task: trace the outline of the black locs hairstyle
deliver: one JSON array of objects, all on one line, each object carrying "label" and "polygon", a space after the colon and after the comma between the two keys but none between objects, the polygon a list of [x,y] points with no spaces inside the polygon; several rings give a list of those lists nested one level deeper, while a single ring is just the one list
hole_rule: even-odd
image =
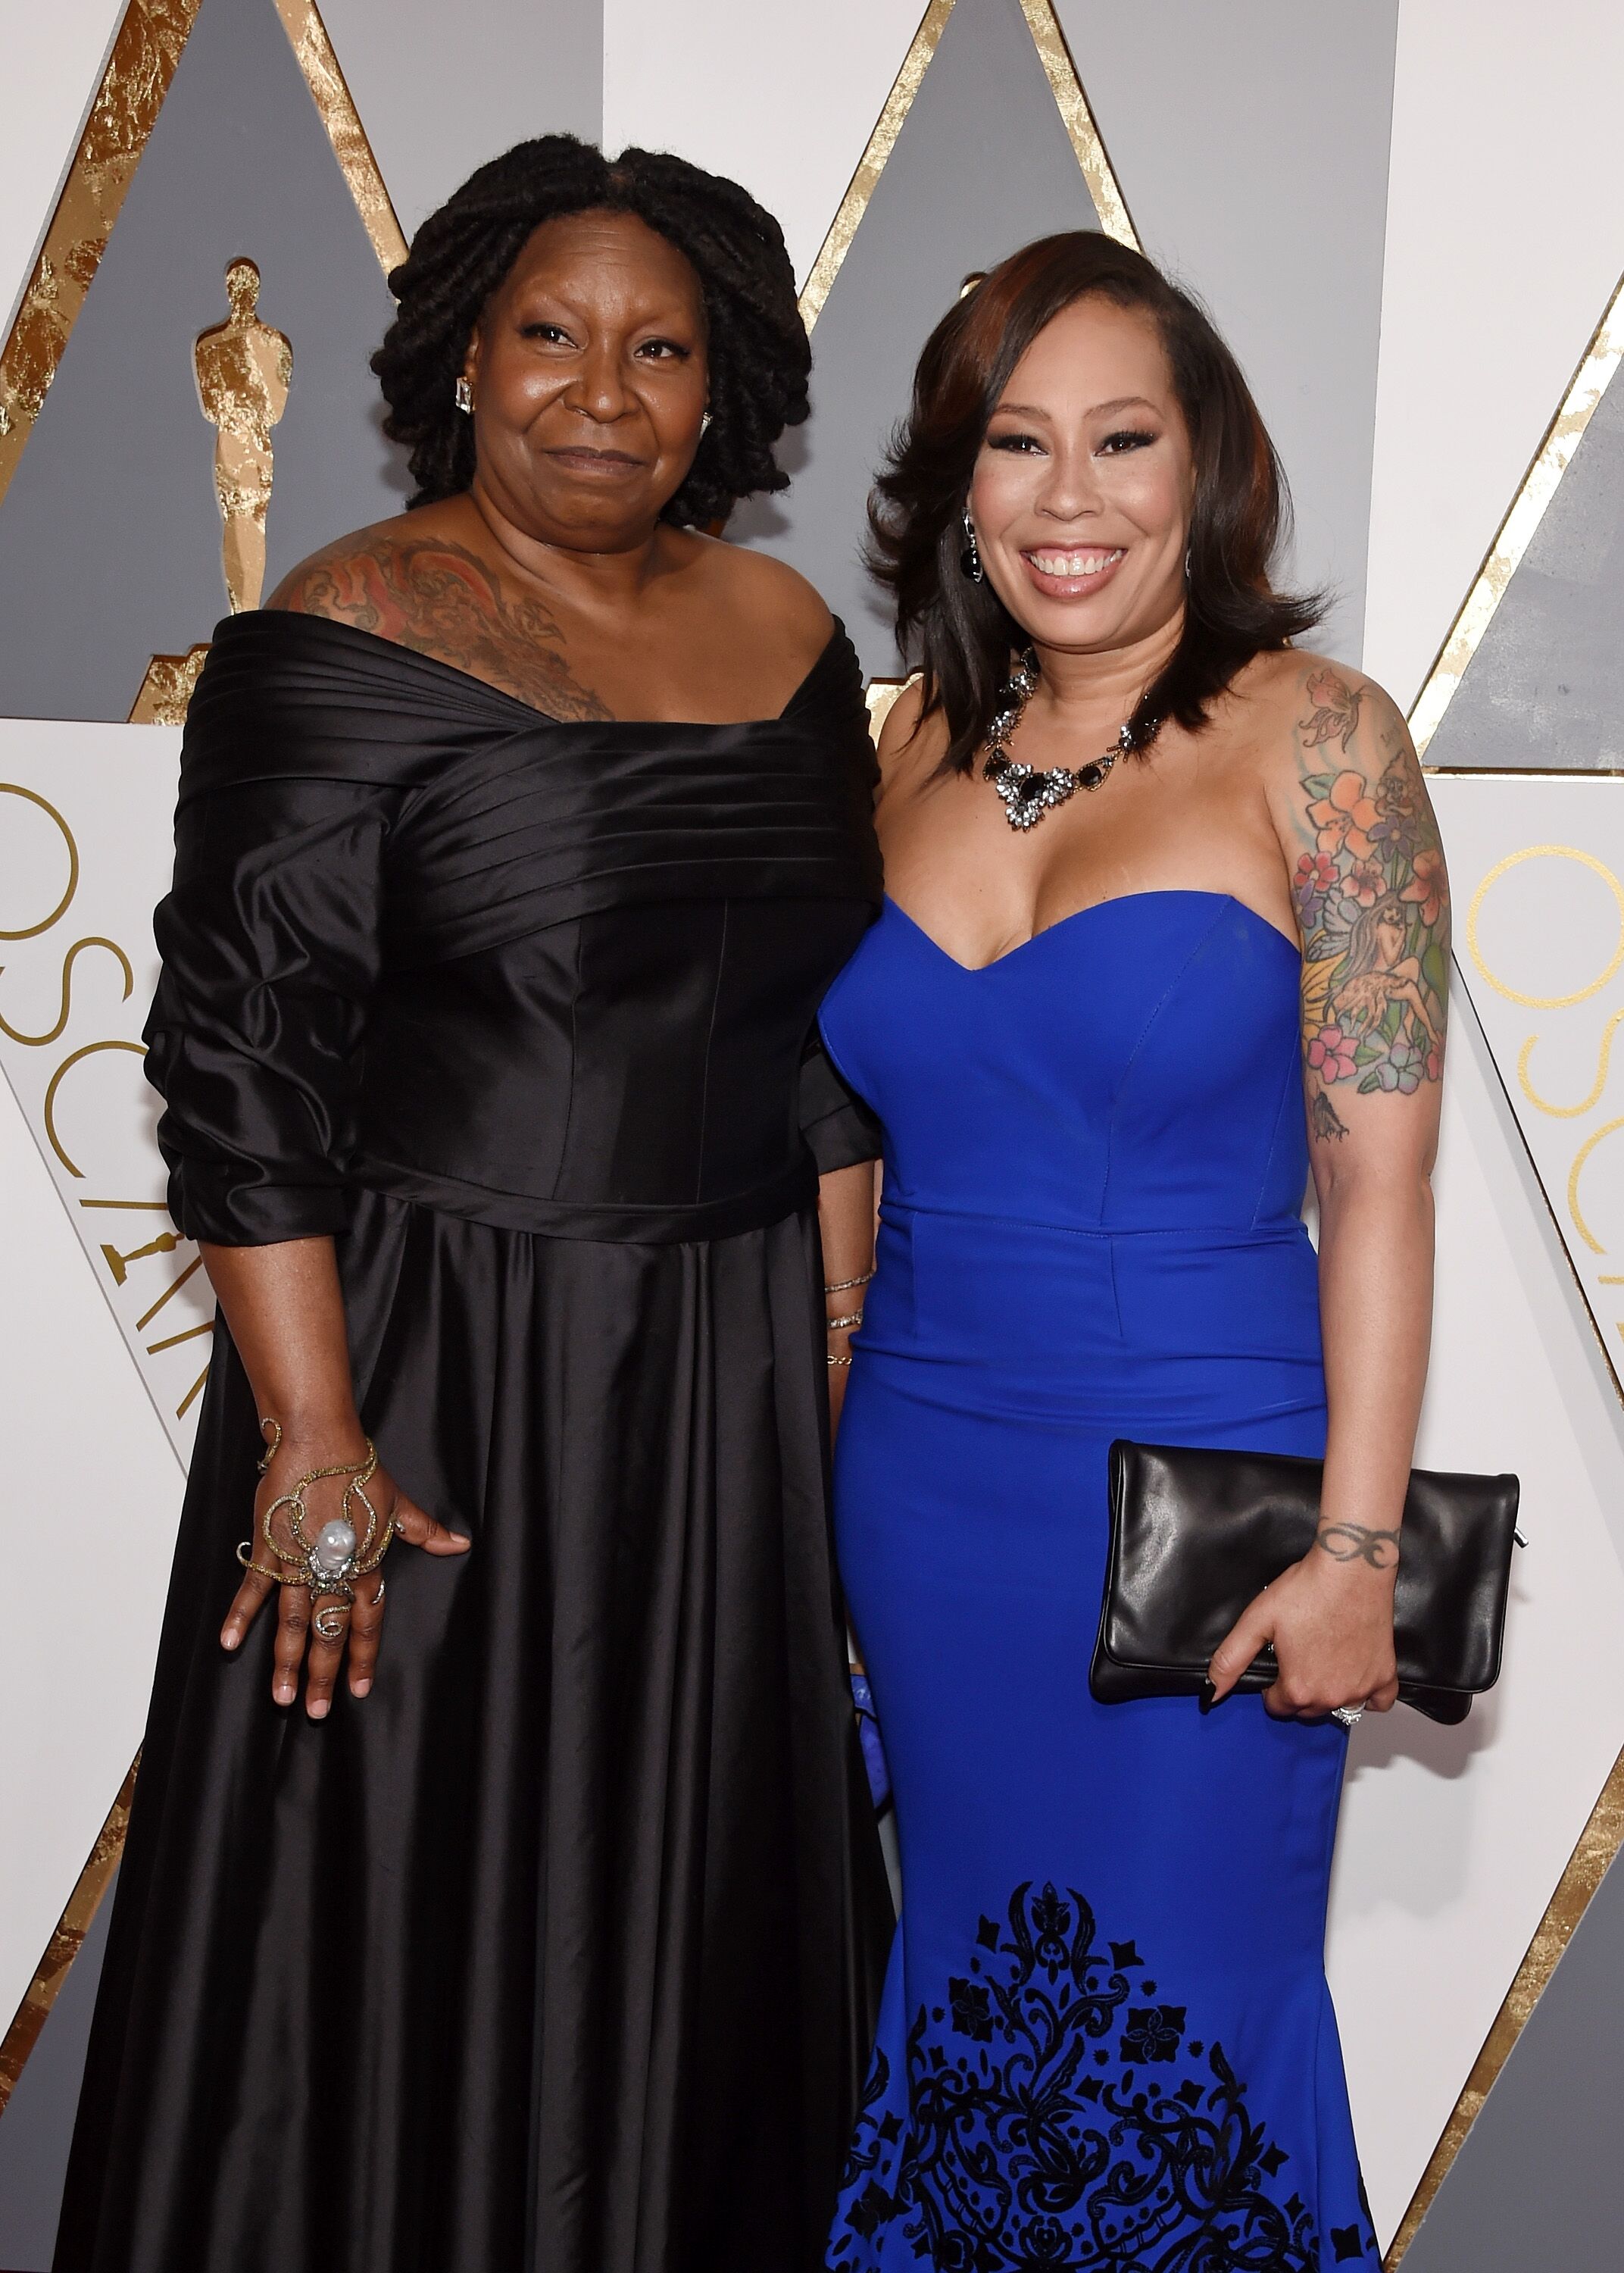
[{"label": "black locs hairstyle", "polygon": [[797,303],[794,275],[779,224],[739,185],[672,155],[627,147],[615,161],[571,135],[553,134],[522,143],[482,167],[418,229],[407,259],[388,279],[400,307],[372,364],[388,405],[385,431],[408,449],[416,506],[467,490],[475,469],[472,421],[456,409],[453,392],[475,324],[535,229],[546,221],[595,210],[633,214],[685,255],[700,279],[707,319],[711,421],[684,484],[664,509],[665,520],[685,525],[722,521],[742,497],[789,485],[772,453],[783,429],[807,417],[810,347]]},{"label": "black locs hairstyle", "polygon": [[1075,231],[1037,241],[1012,254],[943,317],[920,355],[909,416],[896,433],[871,502],[871,568],[893,596],[899,643],[922,669],[922,718],[941,711],[950,733],[942,769],[969,771],[987,733],[1012,651],[1026,640],[987,581],[977,584],[961,572],[962,515],[989,418],[1021,357],[1044,326],[1077,301],[1093,296],[1147,313],[1158,330],[1194,453],[1195,476],[1185,629],[1179,646],[1128,721],[1135,748],[1146,747],[1158,722],[1170,716],[1191,731],[1204,724],[1209,704],[1258,652],[1282,648],[1321,619],[1324,597],[1276,593],[1269,576],[1289,509],[1282,469],[1238,364],[1200,305],[1140,253],[1094,231]]}]

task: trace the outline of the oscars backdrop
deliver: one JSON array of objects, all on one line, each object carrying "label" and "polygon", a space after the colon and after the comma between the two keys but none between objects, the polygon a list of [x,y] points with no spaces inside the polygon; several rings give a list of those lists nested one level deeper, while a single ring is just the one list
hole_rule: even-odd
[{"label": "oscars backdrop", "polygon": [[[181,722],[213,626],[333,535],[400,510],[405,492],[366,365],[392,310],[385,278],[415,222],[485,155],[547,129],[670,147],[745,180],[783,216],[814,345],[813,417],[786,446],[791,490],[740,510],[730,534],[795,560],[847,620],[880,702],[901,666],[857,557],[867,484],[926,333],[971,274],[1036,234],[1082,226],[1141,244],[1201,292],[1245,361],[1297,500],[1293,574],[1337,594],[1322,644],[1374,671],[1412,711],[1455,876],[1457,1000],[1439,1174],[1440,1291],[1422,1462],[1521,1474],[1524,1529],[1501,1685],[1454,1731],[1400,1711],[1355,1733],[1328,1951],[1373,2215],[1388,2262],[1422,2272],[1616,2265],[1624,2174],[1598,2112],[1618,2103],[1624,1872],[1607,1877],[1624,1824],[1624,1083],[1613,1063],[1624,1009],[1624,386],[1613,289],[1624,254],[1624,206],[1605,158],[1624,35],[1605,0],[1553,0],[1536,28],[1514,0],[829,0],[813,15],[730,0],[67,0],[19,27],[0,168],[11,311],[0,356],[0,1159],[6,1260],[0,1617],[0,2267],[46,2266],[110,1884],[116,1873],[213,1311],[197,1251],[168,1221],[138,1039],[155,972],[150,913],[166,887]],[[1516,212],[1486,210],[1479,186],[1509,154],[1539,148],[1544,172]]]}]

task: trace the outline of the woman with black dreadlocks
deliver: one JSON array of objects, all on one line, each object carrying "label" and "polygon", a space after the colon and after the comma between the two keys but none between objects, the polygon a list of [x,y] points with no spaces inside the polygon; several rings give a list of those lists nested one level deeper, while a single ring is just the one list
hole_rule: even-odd
[{"label": "woman with black dreadlocks", "polygon": [[840,1317],[865,1229],[849,1200],[866,1145],[808,1037],[818,1000],[879,903],[870,749],[856,657],[815,593],[783,566],[700,534],[749,492],[783,486],[771,446],[805,411],[809,353],[779,229],[742,190],[671,158],[544,138],[487,165],[424,226],[393,281],[400,311],[374,364],[419,487],[406,515],[332,544],[258,611],[221,624],[191,710],[150,1051],[176,1221],[201,1247],[221,1308],[55,2261],[61,2273],[785,2273],[818,2264],[856,2095],[887,1912],[849,1708],[826,1513],[818,1170],[829,1227],[820,1270]]}]

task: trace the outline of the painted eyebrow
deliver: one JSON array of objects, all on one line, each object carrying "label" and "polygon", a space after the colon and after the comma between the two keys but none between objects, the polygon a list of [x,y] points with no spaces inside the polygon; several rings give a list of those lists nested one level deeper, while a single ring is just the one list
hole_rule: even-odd
[{"label": "painted eyebrow", "polygon": [[[1114,415],[1132,408],[1142,408],[1154,413],[1156,407],[1147,399],[1141,397],[1126,397],[1090,406],[1089,416],[1106,416]],[[1002,413],[1040,418],[1047,417],[1050,414],[1039,406],[1001,401],[994,408],[993,416]]]}]

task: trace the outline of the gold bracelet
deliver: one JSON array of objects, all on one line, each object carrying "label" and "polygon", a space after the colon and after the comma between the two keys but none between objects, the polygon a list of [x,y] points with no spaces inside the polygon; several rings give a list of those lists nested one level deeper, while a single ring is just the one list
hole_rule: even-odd
[{"label": "gold bracelet", "polygon": [[826,1295],[846,1292],[869,1284],[876,1274],[872,1269],[861,1276],[825,1285],[823,1290]]},{"label": "gold bracelet", "polygon": [[862,1310],[826,1320],[826,1330],[830,1332],[859,1327],[862,1323],[864,1314]]},{"label": "gold bracelet", "polygon": [[848,1368],[852,1365],[853,1360],[850,1354],[842,1356],[828,1353],[827,1360],[829,1368]]}]

